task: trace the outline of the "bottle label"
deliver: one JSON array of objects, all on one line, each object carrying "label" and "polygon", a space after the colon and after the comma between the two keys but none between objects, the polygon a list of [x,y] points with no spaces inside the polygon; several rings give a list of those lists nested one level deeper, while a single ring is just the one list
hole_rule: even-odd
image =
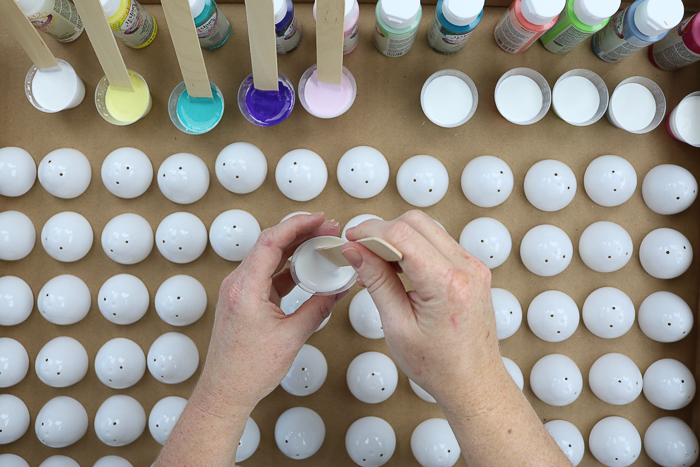
[{"label": "bottle label", "polygon": [[135,48],[142,48],[150,44],[155,38],[157,30],[157,25],[153,16],[147,11],[135,0],[129,0],[129,4],[123,15],[116,21],[110,24],[111,27],[116,37],[130,47]]},{"label": "bottle label", "polygon": [[211,2],[208,13],[205,20],[197,27],[197,32],[200,44],[203,49],[215,49],[222,46],[226,41],[230,34],[230,24],[227,18],[221,12],[218,6],[213,2]]},{"label": "bottle label", "polygon": [[294,14],[288,26],[282,30],[277,32],[276,43],[276,49],[278,54],[286,54],[291,52],[298,48],[302,39],[302,31],[301,26],[298,22],[295,14]]},{"label": "bottle label", "polygon": [[59,42],[70,42],[78,38],[83,30],[83,24],[81,19],[74,4],[66,0],[54,0],[54,6],[48,11],[38,12],[28,17],[34,27],[44,32]]},{"label": "bottle label", "polygon": [[[594,33],[584,32],[577,28],[572,23],[567,26],[562,25],[569,19],[566,11],[563,11],[554,27],[548,31],[546,35],[542,37],[542,42],[545,48],[551,52],[559,54],[564,54],[569,52],[583,41],[590,37]],[[556,30],[562,27],[564,28],[558,31]]]},{"label": "bottle label", "polygon": [[343,53],[348,54],[354,50],[357,46],[359,42],[359,19],[355,24],[353,28],[348,31],[344,33]]},{"label": "bottle label", "polygon": [[432,25],[428,32],[428,41],[430,46],[439,53],[448,54],[453,54],[458,52],[463,49],[473,30],[467,33],[461,34],[454,34],[443,26],[436,14]]},{"label": "bottle label", "polygon": [[495,39],[498,45],[505,51],[511,53],[518,53],[526,50],[540,37],[546,32],[544,31],[533,31],[528,29],[519,23],[516,16],[513,3],[497,24],[494,33]]},{"label": "bottle label", "polygon": [[660,41],[654,44],[652,50],[653,58],[655,63],[661,70],[672,71],[691,64],[700,61],[700,55],[694,52],[688,48],[683,39],[684,34],[690,33],[690,23],[695,16],[691,16],[685,20],[675,29],[671,31]]},{"label": "bottle label", "polygon": [[402,34],[393,34],[383,28],[379,24],[375,24],[375,44],[379,52],[389,57],[398,57],[404,55],[409,52],[415,40],[418,31],[417,27],[411,30],[410,32]]},{"label": "bottle label", "polygon": [[614,16],[605,27],[593,35],[593,49],[597,56],[601,59],[608,62],[616,62],[621,60],[650,45],[651,43],[638,38],[630,31],[630,26],[626,20],[627,7]]}]

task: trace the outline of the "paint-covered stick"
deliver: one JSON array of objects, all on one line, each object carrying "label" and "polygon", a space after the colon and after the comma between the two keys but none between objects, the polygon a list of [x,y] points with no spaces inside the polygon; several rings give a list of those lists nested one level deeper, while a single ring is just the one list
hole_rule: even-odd
[{"label": "paint-covered stick", "polygon": [[273,0],[245,0],[251,58],[254,85],[255,89],[265,91],[279,91],[278,78],[275,25]]},{"label": "paint-covered stick", "polygon": [[188,0],[161,0],[162,5],[178,61],[189,97],[197,98],[213,98],[212,92],[194,21]]},{"label": "paint-covered stick", "polygon": [[0,0],[0,15],[5,21],[6,25],[13,35],[19,42],[37,69],[59,68],[59,64],[37,31],[14,0]]},{"label": "paint-covered stick", "polygon": [[[374,237],[369,237],[356,241],[387,262],[397,262],[403,260],[403,254],[391,244],[380,238]],[[350,266],[350,264],[341,253],[341,250],[344,245],[320,248],[315,250],[338,267]]]},{"label": "paint-covered stick", "polygon": [[318,81],[326,83],[340,85],[342,77],[344,29],[344,0],[317,0],[316,44],[317,50]]},{"label": "paint-covered stick", "polygon": [[133,85],[108,21],[99,0],[74,0],[75,5],[82,20],[93,48],[110,85],[117,87],[133,90]]}]

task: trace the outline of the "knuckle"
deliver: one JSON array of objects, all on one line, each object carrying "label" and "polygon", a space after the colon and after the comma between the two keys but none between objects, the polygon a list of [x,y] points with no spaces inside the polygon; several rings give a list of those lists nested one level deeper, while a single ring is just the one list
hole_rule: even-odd
[{"label": "knuckle", "polygon": [[240,282],[241,281],[233,281],[230,285],[226,291],[226,297],[229,302],[233,304],[236,304],[241,302],[243,298],[244,294],[244,288]]},{"label": "knuckle", "polygon": [[386,234],[388,238],[387,239],[391,244],[398,245],[404,243],[410,239],[413,233],[412,229],[407,223],[402,220],[397,220],[390,224],[389,228],[387,230]]},{"label": "knuckle", "polygon": [[274,228],[269,228],[262,231],[258,239],[258,244],[264,247],[270,247],[274,245],[274,241],[276,236],[275,233]]},{"label": "knuckle", "polygon": [[414,209],[407,212],[402,216],[406,221],[414,223],[421,223],[425,221],[430,218],[423,211]]}]

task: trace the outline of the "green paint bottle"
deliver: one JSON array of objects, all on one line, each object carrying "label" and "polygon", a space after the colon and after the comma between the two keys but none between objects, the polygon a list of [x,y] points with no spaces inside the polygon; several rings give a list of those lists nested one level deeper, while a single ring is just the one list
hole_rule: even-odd
[{"label": "green paint bottle", "polygon": [[544,47],[551,52],[559,54],[566,54],[582,42],[607,25],[611,16],[616,13],[620,6],[622,0],[567,0],[566,6],[555,25],[541,38]]}]

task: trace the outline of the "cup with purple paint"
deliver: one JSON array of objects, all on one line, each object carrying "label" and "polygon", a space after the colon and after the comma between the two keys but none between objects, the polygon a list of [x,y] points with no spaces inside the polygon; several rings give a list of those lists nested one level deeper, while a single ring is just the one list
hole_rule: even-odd
[{"label": "cup with purple paint", "polygon": [[295,101],[295,91],[293,85],[290,80],[280,73],[278,73],[278,91],[270,91],[257,89],[255,88],[252,74],[247,77],[240,86],[238,94],[238,103],[240,111],[247,120],[256,125],[264,127],[274,126],[285,120],[291,113],[294,107]]}]

